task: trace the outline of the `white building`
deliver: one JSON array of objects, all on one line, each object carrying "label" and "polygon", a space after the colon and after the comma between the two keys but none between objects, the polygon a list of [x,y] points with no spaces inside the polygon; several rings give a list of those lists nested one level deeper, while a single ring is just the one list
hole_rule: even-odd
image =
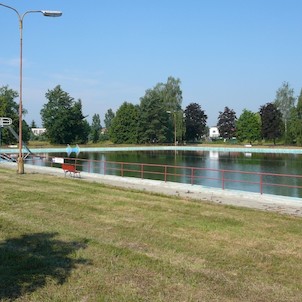
[{"label": "white building", "polygon": [[31,128],[31,130],[35,136],[37,136],[41,135],[46,132],[46,128]]},{"label": "white building", "polygon": [[215,125],[214,127],[210,127],[209,130],[209,137],[213,139],[221,137],[220,136],[220,134],[218,129]]}]

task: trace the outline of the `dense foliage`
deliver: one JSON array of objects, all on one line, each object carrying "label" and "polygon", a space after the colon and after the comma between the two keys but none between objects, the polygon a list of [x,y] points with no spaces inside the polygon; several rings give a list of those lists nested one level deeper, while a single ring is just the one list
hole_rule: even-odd
[{"label": "dense foliage", "polygon": [[201,139],[202,135],[207,134],[205,133],[206,127],[207,115],[206,115],[204,110],[202,110],[200,105],[196,103],[190,103],[186,108],[184,112],[185,116],[185,125],[186,129],[185,134],[186,141],[197,141]]},{"label": "dense foliage", "polygon": [[297,106],[291,109],[289,119],[287,125],[287,133],[286,137],[287,143],[294,144],[295,142],[298,146],[302,146],[302,89],[298,98]]},{"label": "dense foliage", "polygon": [[283,124],[282,121],[282,115],[278,108],[272,103],[268,103],[265,105],[261,106],[260,110],[261,122],[261,130],[262,136],[264,139],[273,140],[274,144],[276,143],[276,139],[281,137]]},{"label": "dense foliage", "polygon": [[251,144],[255,141],[259,140],[261,137],[261,122],[260,117],[258,113],[253,113],[253,112],[246,109],[244,109],[242,114],[240,116],[236,123],[236,138],[241,142],[247,141]]},{"label": "dense foliage", "polygon": [[180,87],[180,80],[169,77],[166,83],[159,83],[153,88],[146,91],[144,96],[140,100],[140,106],[138,130],[138,139],[140,143],[164,143],[182,139],[182,130],[183,120],[179,118],[179,112],[181,112],[182,94]]},{"label": "dense foliage", "polygon": [[220,136],[226,139],[230,139],[236,135],[236,114],[234,110],[227,107],[226,106],[223,112],[219,112],[219,114],[217,126],[219,130]]},{"label": "dense foliage", "polygon": [[110,107],[110,110],[109,108],[105,114],[105,117],[104,122],[106,130],[109,131],[110,127],[111,127],[112,121],[115,116],[115,115],[112,109]]},{"label": "dense foliage", "polygon": [[165,108],[163,99],[160,99],[152,90],[146,93],[145,97],[141,98],[140,109],[140,117],[138,123],[138,135],[140,143],[163,143],[167,141],[169,137],[170,133],[170,123],[168,114]]},{"label": "dense foliage", "polygon": [[100,133],[102,128],[101,124],[101,120],[99,114],[94,114],[92,118],[91,132],[90,133],[92,142],[95,143],[99,141],[100,139]]},{"label": "dense foliage", "polygon": [[[15,100],[18,96],[18,92],[11,89],[7,86],[2,86],[4,87],[0,87],[0,117],[6,117],[12,119],[12,123],[11,127],[15,133],[19,133],[19,104]],[[6,127],[1,131],[1,144],[13,144],[18,142],[18,138],[13,135],[11,131]],[[25,120],[23,118],[22,123],[22,138],[23,142],[27,142],[30,137],[30,130]],[[26,115],[26,111],[23,107],[22,115]]]},{"label": "dense foliage", "polygon": [[81,100],[75,101],[67,92],[63,91],[59,85],[52,90],[48,90],[45,96],[48,101],[43,107],[41,111],[41,116],[43,125],[46,129],[46,134],[51,143],[59,144],[82,143],[86,143],[88,140],[88,135],[90,131],[88,122],[83,119],[85,118],[82,113],[82,105]]},{"label": "dense foliage", "polygon": [[[116,114],[110,107],[105,114],[104,123],[105,127],[102,132],[100,115],[96,113],[92,118],[92,124],[89,125],[82,113],[82,104],[80,99],[76,101],[58,86],[46,93],[47,102],[41,110],[41,117],[43,125],[46,129],[46,134],[38,138],[31,134],[30,127],[37,127],[33,120],[29,129],[27,123],[23,119],[23,138],[25,142],[30,139],[47,139],[52,143],[62,144],[79,143],[86,143],[89,139],[94,143],[110,139],[113,143],[139,143],[146,144],[153,143],[166,144],[202,141],[208,134],[207,116],[200,104],[192,102],[183,111],[182,106],[183,99],[180,80],[169,76],[167,81],[158,83],[152,88],[146,90],[145,95],[141,97],[139,105],[133,105],[126,101],[118,108]],[[294,91],[286,81],[276,92],[275,101],[262,106],[257,113],[244,109],[237,121],[235,110],[226,107],[219,114],[217,124],[221,138],[228,139],[235,137],[241,142],[270,141],[276,142],[280,137],[280,142],[302,146],[302,89],[298,100],[294,96]],[[18,134],[19,122],[18,104],[14,100],[19,94],[6,86],[2,86],[0,90],[0,116],[9,117],[13,120],[13,128]],[[9,144],[16,143],[19,139],[6,129],[2,129],[2,144]],[[23,114],[27,113],[23,109]]]},{"label": "dense foliage", "polygon": [[294,96],[294,91],[293,89],[289,87],[289,83],[288,82],[284,82],[281,87],[277,90],[275,99],[274,104],[279,111],[280,111],[282,115],[282,119],[284,123],[285,131],[285,140],[287,141],[289,140],[288,133],[288,125],[292,111],[294,108],[296,98]]},{"label": "dense foliage", "polygon": [[139,107],[134,105],[130,103],[124,102],[117,112],[115,117],[112,121],[112,123],[109,131],[110,137],[113,143],[119,144],[124,143],[134,144],[138,142],[138,125]]}]

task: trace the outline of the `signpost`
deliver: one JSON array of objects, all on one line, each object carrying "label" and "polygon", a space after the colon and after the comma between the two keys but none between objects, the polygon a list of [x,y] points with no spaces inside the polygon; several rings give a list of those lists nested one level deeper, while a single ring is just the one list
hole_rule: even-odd
[{"label": "signpost", "polygon": [[5,126],[8,126],[12,124],[12,119],[10,118],[4,117],[0,117],[0,126],[1,128]]},{"label": "signpost", "polygon": [[2,128],[6,126],[10,126],[12,123],[12,119],[7,117],[0,117],[0,162],[1,160],[1,138]]}]

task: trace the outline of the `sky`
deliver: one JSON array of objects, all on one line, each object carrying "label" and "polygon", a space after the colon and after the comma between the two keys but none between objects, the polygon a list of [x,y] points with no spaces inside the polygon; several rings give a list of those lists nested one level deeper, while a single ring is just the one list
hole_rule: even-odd
[{"label": "sky", "polygon": [[[59,18],[48,18],[38,13],[25,14],[23,25],[23,105],[28,112],[23,118],[30,124],[33,119],[38,126],[42,126],[40,111],[46,102],[45,93],[58,85],[76,100],[81,99],[83,114],[88,116],[89,124],[95,113],[99,114],[103,123],[104,116],[109,108],[115,112],[124,101],[139,104],[147,89],[151,89],[158,83],[165,83],[169,76],[180,79],[183,96],[182,108],[193,102],[198,103],[208,116],[208,126],[216,125],[219,113],[226,106],[234,110],[239,118],[244,108],[256,112],[262,105],[274,101],[277,89],[286,81],[298,96],[302,87],[302,41],[301,37],[302,23],[302,0],[88,0],[84,1],[34,0],[0,0],[0,3],[14,7],[21,15],[28,10],[60,10],[64,14]],[[20,38],[17,14],[11,10],[0,6],[0,87],[8,85],[12,89],[19,91]]]}]

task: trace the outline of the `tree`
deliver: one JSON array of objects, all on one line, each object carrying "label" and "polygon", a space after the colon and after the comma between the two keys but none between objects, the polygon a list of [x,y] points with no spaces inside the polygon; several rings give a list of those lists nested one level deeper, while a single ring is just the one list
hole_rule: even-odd
[{"label": "tree", "polygon": [[294,89],[290,88],[288,82],[284,82],[281,87],[277,90],[275,99],[274,104],[276,107],[281,113],[285,128],[285,140],[287,140],[288,129],[287,125],[290,117],[291,111],[294,107],[296,98],[294,96]]},{"label": "tree", "polygon": [[287,123],[287,128],[286,143],[290,144],[294,144],[295,142],[298,146],[301,143],[299,138],[300,136],[299,134],[301,130],[301,120],[299,119],[298,112],[296,107],[294,107],[293,109],[292,107],[290,114],[289,119]]},{"label": "tree", "polygon": [[302,89],[298,98],[297,106],[291,109],[290,114],[290,116],[287,125],[287,140],[285,140],[289,143],[295,143],[300,146],[302,146]]},{"label": "tree", "polygon": [[85,119],[83,119],[80,124],[78,130],[75,141],[77,143],[86,144],[88,142],[89,138],[89,133],[91,132],[91,128],[87,120]]},{"label": "tree", "polygon": [[[38,136],[36,135],[31,131],[29,132],[31,132],[30,135],[30,139],[31,141],[38,140]],[[34,120],[33,119],[30,125],[30,129],[37,128],[36,124]]]},{"label": "tree", "polygon": [[108,109],[108,110],[105,114],[104,124],[105,124],[106,131],[109,131],[111,126],[112,120],[114,119],[115,115],[113,111],[111,110],[113,109]]},{"label": "tree", "polygon": [[203,134],[205,134],[206,126],[207,116],[204,111],[205,110],[202,110],[200,105],[196,103],[190,103],[186,108],[184,112],[185,114],[186,140],[189,141],[195,141],[200,139]]},{"label": "tree", "polygon": [[[180,88],[180,80],[169,76],[166,83],[158,83],[151,89],[146,90],[144,97],[141,98],[141,110],[139,136],[141,142],[151,142],[155,141],[160,142],[174,142],[174,131],[176,130],[178,139],[182,139],[182,132],[183,118],[180,119],[178,115],[181,111],[182,96],[182,92]],[[168,112],[173,113],[169,115],[165,114]],[[152,105],[155,107],[151,110]]]},{"label": "tree", "polygon": [[121,106],[116,113],[116,115],[112,121],[111,126],[109,131],[109,135],[112,142],[120,144],[125,143],[134,144],[138,142],[138,123],[139,107],[125,101]]},{"label": "tree", "polygon": [[162,95],[163,99],[163,100],[166,105],[167,110],[174,111],[179,111],[181,110],[182,98],[182,91],[180,87],[181,82],[180,79],[174,79],[176,78],[170,76],[165,84],[161,83],[157,85]]},{"label": "tree", "polygon": [[273,140],[274,144],[276,144],[276,139],[282,136],[282,116],[281,112],[277,109],[276,105],[272,103],[267,103],[267,104],[260,107],[260,111],[259,111],[261,118],[261,129],[262,137],[265,139]]},{"label": "tree", "polygon": [[91,133],[91,138],[93,143],[95,143],[99,141],[100,137],[100,132],[102,128],[101,123],[100,117],[99,114],[94,114],[92,118]]},{"label": "tree", "polygon": [[296,106],[297,116],[297,121],[295,129],[296,129],[296,136],[297,144],[300,146],[302,146],[302,90],[301,88],[300,94],[298,98],[297,107]]},{"label": "tree", "polygon": [[32,131],[31,130],[31,129],[25,120],[22,120],[22,138],[23,142],[27,143],[30,140]]},{"label": "tree", "polygon": [[46,129],[46,135],[51,143],[61,144],[78,143],[85,143],[88,139],[89,130],[87,126],[89,124],[83,119],[85,118],[82,113],[82,107],[81,100],[76,101],[66,92],[61,89],[60,84],[52,90],[48,90],[45,96],[48,102],[42,106],[41,115],[43,125]]},{"label": "tree", "polygon": [[30,125],[30,128],[37,128],[37,126],[34,120],[33,119]]},{"label": "tree", "polygon": [[140,143],[163,143],[168,141],[169,134],[170,128],[168,113],[165,109],[163,98],[161,100],[155,92],[150,90],[146,94],[145,96],[141,98],[140,107],[140,114],[138,124],[138,138]]},{"label": "tree", "polygon": [[242,141],[247,141],[251,144],[255,141],[260,139],[261,137],[261,124],[258,117],[258,113],[253,113],[253,112],[246,109],[245,108],[236,123],[236,136],[239,141],[244,142]]},{"label": "tree", "polygon": [[[18,97],[18,92],[11,89],[7,86],[2,86],[4,87],[0,87],[0,117],[7,117],[12,119],[12,127],[15,132],[19,133],[19,105],[14,99]],[[4,128],[1,134],[1,139],[2,143],[7,144],[12,144],[18,141],[8,129]],[[30,131],[26,122],[22,119],[22,138],[24,142],[28,142],[30,135]],[[23,106],[22,116],[26,114],[26,111]]]},{"label": "tree", "polygon": [[219,112],[218,122],[217,126],[219,130],[220,136],[226,139],[229,139],[235,136],[236,130],[236,115],[235,111],[227,107],[226,106],[223,112]]}]

